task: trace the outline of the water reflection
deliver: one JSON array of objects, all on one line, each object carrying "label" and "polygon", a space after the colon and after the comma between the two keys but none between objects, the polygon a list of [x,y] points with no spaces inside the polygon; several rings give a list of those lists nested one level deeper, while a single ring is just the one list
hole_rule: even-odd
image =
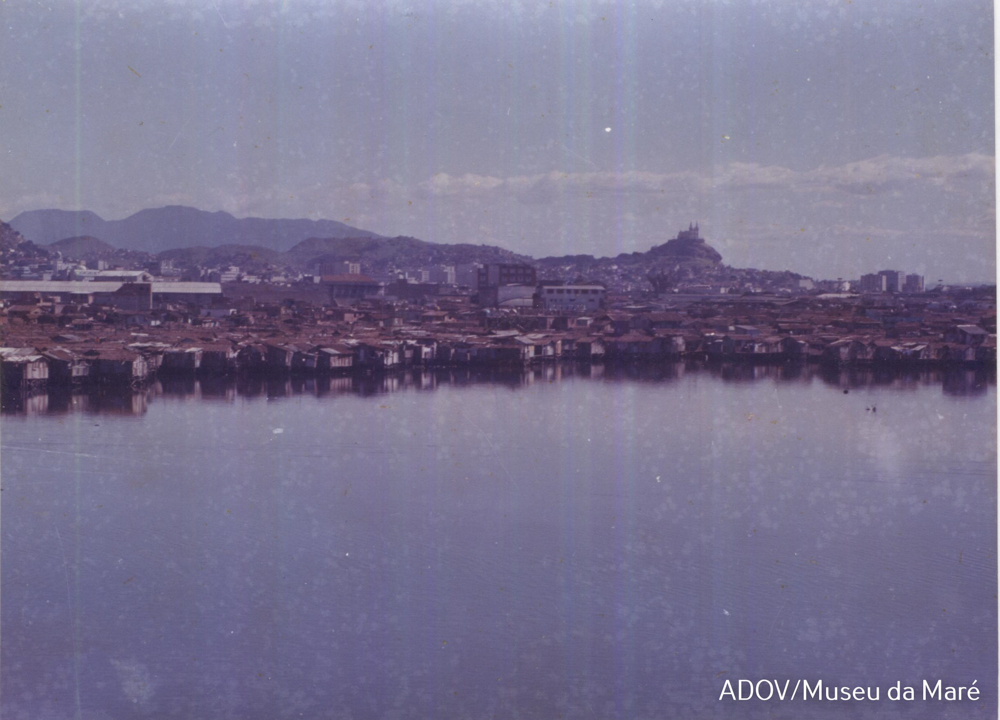
[{"label": "water reflection", "polygon": [[[519,372],[450,370],[345,377],[158,381],[137,394],[100,390],[11,396],[4,419],[3,670],[2,718],[176,718],[353,717],[708,718],[879,717],[889,705],[719,703],[723,678],[802,677],[880,686],[939,678],[978,679],[983,701],[932,709],[934,718],[996,717],[996,517],[995,380],[982,372],[898,373],[677,363],[648,368],[562,364]],[[898,717],[929,716],[919,702]],[[71,412],[125,413],[121,416],[66,416]]]},{"label": "water reflection", "polygon": [[429,391],[448,386],[462,387],[479,384],[492,384],[511,389],[575,379],[609,382],[674,382],[701,373],[732,383],[771,382],[808,384],[818,382],[847,391],[874,387],[906,391],[939,384],[945,396],[983,396],[996,382],[996,368],[932,370],[865,368],[841,368],[796,364],[770,365],[689,361],[654,365],[609,366],[585,363],[562,363],[522,369],[483,368],[449,369],[412,369],[386,374],[311,377],[303,376],[278,377],[250,376],[210,378],[175,376],[162,378],[139,390],[118,387],[54,388],[44,391],[25,391],[5,389],[0,397],[0,413],[9,414],[41,415],[77,412],[143,415],[154,398],[234,401],[239,397],[283,398],[304,395],[327,397],[345,394],[371,396],[401,391]]}]

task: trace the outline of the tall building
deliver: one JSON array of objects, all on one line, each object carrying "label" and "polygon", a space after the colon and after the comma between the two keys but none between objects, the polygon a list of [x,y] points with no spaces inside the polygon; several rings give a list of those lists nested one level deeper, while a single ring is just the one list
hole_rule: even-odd
[{"label": "tall building", "polygon": [[917,274],[910,274],[906,275],[903,287],[903,292],[908,293],[920,293],[924,292],[924,276]]},{"label": "tall building", "polygon": [[905,275],[902,271],[890,270],[883,270],[878,272],[878,275],[885,277],[886,283],[885,291],[895,293],[901,292],[905,279]]},{"label": "tall building", "polygon": [[488,264],[478,270],[478,288],[512,285],[518,284],[523,285],[536,285],[537,281],[536,271],[534,267],[524,264]]},{"label": "tall building", "polygon": [[441,265],[430,268],[429,272],[429,281],[451,285],[456,285],[456,268],[452,265]]},{"label": "tall building", "polygon": [[860,279],[858,288],[860,292],[886,292],[887,286],[887,279],[882,273],[877,274],[872,274],[862,275]]},{"label": "tall building", "polygon": [[477,287],[478,271],[481,266],[477,263],[463,263],[455,266],[455,284],[475,289]]},{"label": "tall building", "polygon": [[317,261],[311,267],[314,276],[351,275],[361,275],[361,265],[360,261]]}]

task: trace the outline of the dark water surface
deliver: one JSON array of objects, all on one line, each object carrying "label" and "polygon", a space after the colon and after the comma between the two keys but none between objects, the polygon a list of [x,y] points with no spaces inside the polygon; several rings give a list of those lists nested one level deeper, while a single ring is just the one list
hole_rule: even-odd
[{"label": "dark water surface", "polygon": [[[494,377],[492,383],[434,376],[387,380],[243,384],[174,382],[138,396],[43,396],[6,400],[2,425],[2,584],[0,588],[0,709],[3,718],[480,718],[995,717],[997,711],[996,386],[971,372],[946,377],[790,374],[752,369],[687,372],[679,366],[649,377],[583,377],[594,370]],[[880,702],[719,702],[724,681],[762,677],[881,687]],[[886,687],[935,680],[980,688],[978,703],[889,702]]]}]

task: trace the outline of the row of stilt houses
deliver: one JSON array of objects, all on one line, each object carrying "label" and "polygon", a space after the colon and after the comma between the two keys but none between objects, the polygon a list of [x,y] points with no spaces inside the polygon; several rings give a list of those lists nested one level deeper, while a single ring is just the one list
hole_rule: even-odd
[{"label": "row of stilt houses", "polygon": [[975,344],[958,341],[905,340],[858,336],[840,337],[757,337],[725,336],[706,340],[705,353],[708,358],[721,360],[800,361],[822,362],[827,364],[860,366],[885,364],[952,365],[975,364],[996,365],[996,339]]},{"label": "row of stilt houses", "polygon": [[0,347],[0,379],[6,388],[67,384],[141,384],[156,374],[219,376],[239,373],[286,374],[339,374],[383,371],[409,367],[485,365],[514,366],[565,360],[608,363],[653,362],[693,357],[726,362],[822,362],[837,365],[996,365],[995,334],[950,337],[948,341],[906,341],[858,336],[765,336],[735,333],[717,334],[630,332],[617,335],[598,335],[582,333],[522,333],[516,330],[498,330],[483,334],[436,334],[425,331],[402,336],[380,334],[315,338],[245,335],[199,339],[105,339],[100,342],[77,338],[73,343],[51,346]]}]

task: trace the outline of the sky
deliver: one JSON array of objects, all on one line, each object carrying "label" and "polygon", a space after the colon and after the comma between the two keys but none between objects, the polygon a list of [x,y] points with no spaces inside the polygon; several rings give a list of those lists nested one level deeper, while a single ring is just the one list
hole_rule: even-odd
[{"label": "sky", "polygon": [[329,218],[385,235],[409,235],[434,242],[495,244],[536,257],[582,253],[604,256],[649,249],[695,221],[727,264],[833,278],[891,269],[924,274],[928,283],[995,280],[994,23],[990,0],[888,1],[865,0],[532,2],[457,0],[406,2],[199,0],[4,1],[0,9],[0,220],[41,208],[87,209],[114,220],[149,207],[179,204],[244,216]]}]

